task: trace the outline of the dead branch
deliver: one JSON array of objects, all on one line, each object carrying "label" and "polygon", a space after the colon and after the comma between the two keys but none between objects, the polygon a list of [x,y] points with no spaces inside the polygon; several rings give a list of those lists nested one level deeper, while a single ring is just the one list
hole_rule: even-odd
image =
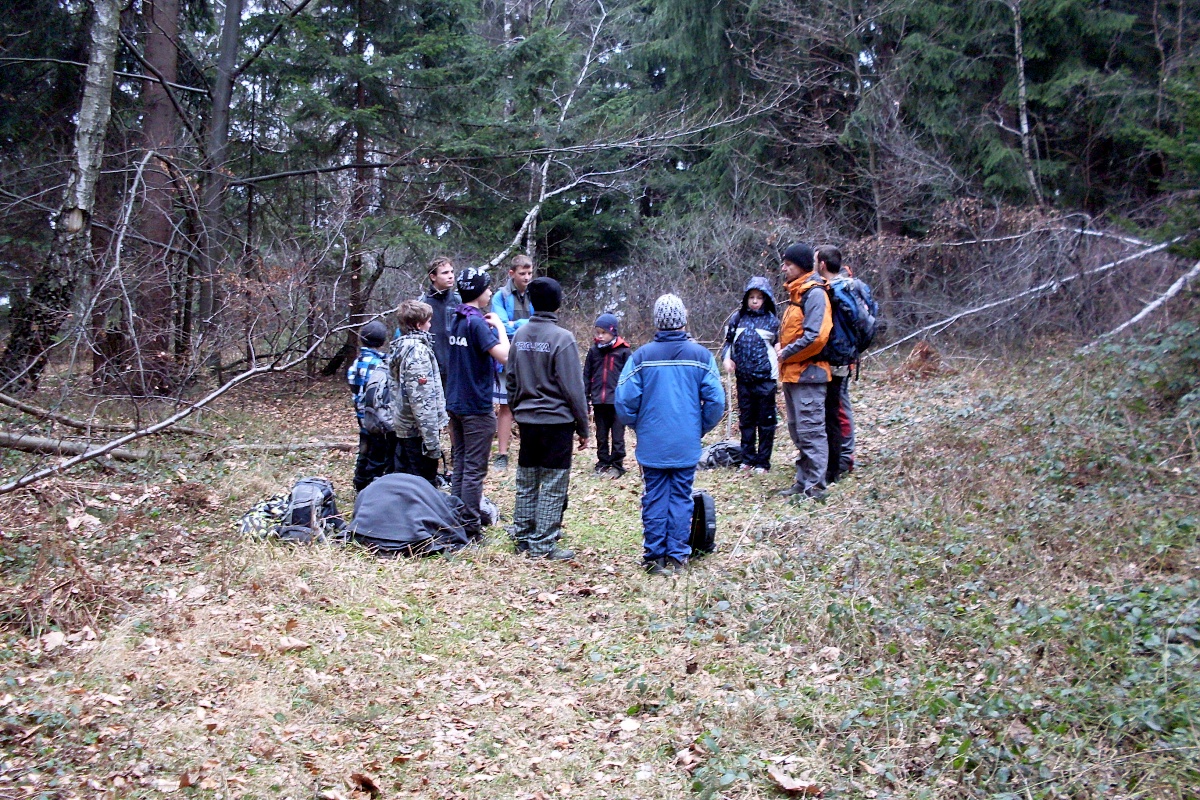
[{"label": "dead branch", "polygon": [[931,331],[943,329],[963,318],[1012,303],[1025,298],[1056,290],[1061,286],[1079,278],[1098,274],[1112,270],[1119,266],[1163,250],[1183,240],[1186,236],[1179,236],[1165,242],[1142,250],[1092,269],[1047,281],[1012,296],[959,312],[949,317],[921,328],[883,347],[868,353],[868,357],[875,356]]},{"label": "dead branch", "polygon": [[355,452],[358,448],[358,443],[340,442],[307,442],[305,443],[274,443],[229,445],[213,449],[204,453],[200,460],[207,460],[226,453],[243,452],[255,452],[267,454],[281,454],[311,450],[331,450],[343,452]]},{"label": "dead branch", "polygon": [[1197,262],[1191,269],[1172,284],[1167,291],[1149,303],[1136,315],[1112,330],[1103,334],[1076,352],[1082,353],[1086,352],[1102,341],[1113,337],[1141,321],[1181,292],[1190,282],[1200,276],[1200,262]]},{"label": "dead branch", "polygon": [[[137,429],[133,424],[117,424],[84,422],[25,402],[0,392],[0,404],[5,405],[40,419],[52,421],[77,430],[86,431],[132,431]],[[174,426],[171,432],[212,438],[216,434],[200,429],[182,426]]]},{"label": "dead branch", "polygon": [[[80,455],[89,454],[93,445],[88,442],[83,442],[51,439],[37,436],[0,432],[0,447],[19,450],[26,452],[59,455]],[[113,448],[102,453],[120,461],[134,461],[144,459],[150,454],[146,451],[135,451]]]},{"label": "dead branch", "polygon": [[[224,395],[237,386],[263,375],[284,372],[306,361],[329,337],[357,327],[357,324],[347,322],[330,329],[323,335],[317,336],[307,350],[289,361],[281,363],[277,361],[249,369],[233,377],[202,398],[163,420],[148,427],[134,431],[61,462],[0,485],[0,495],[7,494],[79,465],[113,452],[129,443],[169,428]],[[398,311],[397,307],[383,313],[392,314]]]}]

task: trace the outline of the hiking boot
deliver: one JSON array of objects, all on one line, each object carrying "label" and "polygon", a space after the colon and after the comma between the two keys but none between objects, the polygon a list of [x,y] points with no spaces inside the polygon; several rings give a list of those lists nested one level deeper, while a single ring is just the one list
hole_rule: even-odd
[{"label": "hiking boot", "polygon": [[810,488],[804,491],[803,493],[806,498],[819,502],[825,500],[828,494],[826,490],[821,490],[810,487]]},{"label": "hiking boot", "polygon": [[597,463],[592,471],[593,475],[600,477],[605,476],[609,468],[608,465]]},{"label": "hiking boot", "polygon": [[528,546],[526,543],[526,555],[532,559],[542,559],[554,561],[567,561],[575,558],[575,554],[573,550],[561,548],[556,545],[549,551],[543,554],[537,555],[530,554],[528,551]]},{"label": "hiking boot", "polygon": [[507,471],[509,464],[508,454],[498,454],[493,458],[492,467],[497,471]]},{"label": "hiking boot", "polygon": [[644,559],[642,563],[642,569],[650,575],[660,575],[665,574],[665,558],[658,558],[656,559]]},{"label": "hiking boot", "polygon": [[788,498],[805,495],[805,491],[802,485],[795,483],[785,489],[776,492],[776,496]]},{"label": "hiking boot", "polygon": [[623,476],[625,471],[622,469],[614,466],[610,466],[601,473],[604,478],[617,479]]},{"label": "hiking boot", "polygon": [[682,560],[669,557],[665,561],[663,572],[665,574],[674,576],[683,573],[687,566],[688,561],[686,558]]},{"label": "hiking boot", "polygon": [[529,549],[529,545],[527,541],[523,540],[514,540],[513,542],[515,551],[517,555],[528,553]]}]

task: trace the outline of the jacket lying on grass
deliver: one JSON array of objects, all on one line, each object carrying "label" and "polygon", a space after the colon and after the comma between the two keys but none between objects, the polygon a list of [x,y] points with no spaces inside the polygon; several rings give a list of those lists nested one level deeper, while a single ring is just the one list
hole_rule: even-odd
[{"label": "jacket lying on grass", "polygon": [[418,555],[455,551],[469,542],[460,517],[461,501],[438,491],[426,479],[413,475],[394,473],[378,478],[357,495],[353,519],[349,531],[353,540],[373,550]]},{"label": "jacket lying on grass", "polygon": [[682,330],[666,330],[657,332],[653,340],[633,353],[623,369],[616,391],[616,413],[623,423],[634,428],[637,434],[636,458],[640,465],[657,469],[683,469],[696,466],[701,454],[701,437],[718,424],[725,411],[725,396],[715,360],[711,353]]}]

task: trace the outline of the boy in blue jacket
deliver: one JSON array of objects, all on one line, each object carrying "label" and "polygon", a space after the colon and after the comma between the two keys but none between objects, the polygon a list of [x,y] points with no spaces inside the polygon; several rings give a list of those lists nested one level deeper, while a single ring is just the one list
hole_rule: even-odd
[{"label": "boy in blue jacket", "polygon": [[769,282],[765,277],[752,277],[746,286],[741,307],[728,320],[725,327],[724,346],[721,352],[726,372],[735,374],[741,443],[742,470],[752,470],[761,474],[769,470],[777,422],[776,400],[779,371],[775,347],[779,338],[779,320]]},{"label": "boy in blue jacket", "polygon": [[685,330],[688,315],[681,299],[671,293],[658,298],[654,305],[655,338],[632,355],[623,369],[616,390],[616,409],[619,419],[637,432],[636,459],[643,469],[645,487],[641,503],[644,538],[643,567],[651,574],[676,574],[684,568],[692,551],[688,543],[693,508],[692,488],[703,435],[716,426],[725,412],[725,396],[715,359],[708,350],[691,339]]}]

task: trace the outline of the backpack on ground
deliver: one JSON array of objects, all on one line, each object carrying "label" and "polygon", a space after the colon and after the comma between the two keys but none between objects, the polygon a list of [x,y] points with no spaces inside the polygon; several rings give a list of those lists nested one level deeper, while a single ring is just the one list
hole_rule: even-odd
[{"label": "backpack on ground", "polygon": [[852,278],[832,282],[828,290],[832,313],[832,326],[828,342],[818,358],[834,366],[847,366],[855,363],[870,346],[878,330],[878,305],[874,300],[869,286],[860,280]]},{"label": "backpack on ground", "polygon": [[393,397],[397,396],[396,386],[386,361],[372,365],[360,398],[362,413],[361,427],[368,433],[375,435],[385,435],[393,432]]},{"label": "backpack on ground", "polygon": [[704,448],[703,449],[697,466],[702,469],[712,469],[736,466],[742,462],[742,448],[740,442],[728,440],[715,443]]},{"label": "backpack on ground", "polygon": [[278,536],[280,540],[297,544],[311,544],[341,537],[345,524],[338,515],[332,483],[324,478],[309,477],[301,479],[294,485],[281,521]]},{"label": "backpack on ground", "polygon": [[706,491],[695,491],[692,496],[694,503],[689,543],[692,549],[693,555],[704,555],[712,553],[715,549],[716,517],[714,498]]}]

